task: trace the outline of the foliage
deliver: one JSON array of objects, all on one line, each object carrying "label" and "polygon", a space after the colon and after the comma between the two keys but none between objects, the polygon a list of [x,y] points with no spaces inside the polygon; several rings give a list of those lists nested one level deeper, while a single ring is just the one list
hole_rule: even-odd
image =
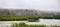
[{"label": "foliage", "polygon": [[56,16],[50,17],[46,17],[34,16],[0,16],[0,21],[26,21],[24,20],[31,22],[39,22],[37,21],[41,18],[46,19],[60,19],[60,16]]},{"label": "foliage", "polygon": [[30,21],[35,21],[33,22],[38,21],[38,17],[32,16],[0,16],[0,21],[25,21],[26,20],[32,22]]}]

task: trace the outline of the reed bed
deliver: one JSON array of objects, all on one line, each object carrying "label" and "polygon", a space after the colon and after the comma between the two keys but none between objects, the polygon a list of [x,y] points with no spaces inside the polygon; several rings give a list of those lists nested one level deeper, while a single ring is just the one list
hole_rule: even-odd
[{"label": "reed bed", "polygon": [[45,25],[28,25],[24,23],[18,23],[20,24],[14,23],[16,24],[11,25],[11,27],[60,27],[60,26],[56,25],[52,26],[54,25],[49,26]]}]

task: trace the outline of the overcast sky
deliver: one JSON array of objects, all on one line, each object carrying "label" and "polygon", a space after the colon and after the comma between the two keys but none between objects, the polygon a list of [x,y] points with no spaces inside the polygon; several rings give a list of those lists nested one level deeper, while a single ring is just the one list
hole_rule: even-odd
[{"label": "overcast sky", "polygon": [[21,9],[35,9],[47,11],[60,11],[60,5],[59,0],[0,0],[0,8],[8,8]]}]

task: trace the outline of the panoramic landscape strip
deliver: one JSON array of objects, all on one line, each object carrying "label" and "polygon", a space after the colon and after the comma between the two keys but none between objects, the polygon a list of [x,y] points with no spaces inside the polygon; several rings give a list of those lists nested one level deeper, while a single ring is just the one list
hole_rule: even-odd
[{"label": "panoramic landscape strip", "polygon": [[40,18],[43,19],[60,19],[60,13],[58,12],[47,12],[38,10],[34,10],[30,9],[31,10],[27,9],[17,9],[13,10],[5,9],[0,9],[0,21],[21,21],[25,20],[33,22],[37,21],[37,23]]},{"label": "panoramic landscape strip", "polygon": [[[47,20],[48,19],[48,21],[45,22],[49,22],[50,21],[51,24],[51,20],[52,22],[56,22],[54,24],[57,24],[57,25],[51,25],[51,26],[45,25],[43,24],[43,25],[37,25],[37,24],[36,25],[28,25],[24,23],[21,23],[19,22],[18,24],[17,23],[16,24],[13,23],[13,24],[11,24],[11,27],[60,27],[60,26],[58,26],[59,25],[59,23],[56,23],[59,22],[58,20],[60,20],[60,12],[46,12],[47,11],[33,10],[31,9],[29,10],[29,9],[15,9],[15,10],[9,10],[9,9],[0,9],[0,21],[4,22],[5,23],[6,20],[8,24],[8,21],[28,21],[28,22],[41,22],[42,21],[41,19],[46,19]],[[6,26],[6,27],[9,27],[9,26]],[[44,22],[45,20],[43,20]],[[49,20],[49,19],[51,19]],[[2,26],[2,27],[4,27]],[[56,20],[55,20],[56,19]],[[41,21],[40,20],[41,20]],[[32,23],[33,24],[33,23]],[[53,24],[53,23],[52,24]]]}]

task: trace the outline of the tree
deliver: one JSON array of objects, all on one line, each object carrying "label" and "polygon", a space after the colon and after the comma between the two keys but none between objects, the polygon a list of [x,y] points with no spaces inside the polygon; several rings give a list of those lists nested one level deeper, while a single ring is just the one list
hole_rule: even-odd
[{"label": "tree", "polygon": [[4,9],[0,11],[0,16],[9,16],[16,15],[15,12],[16,11],[5,9]]}]

